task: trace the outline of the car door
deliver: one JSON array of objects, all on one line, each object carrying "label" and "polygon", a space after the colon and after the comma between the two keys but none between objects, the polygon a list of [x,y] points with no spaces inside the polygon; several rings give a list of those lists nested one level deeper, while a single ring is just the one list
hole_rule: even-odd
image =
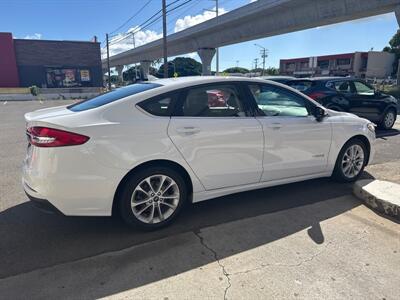
[{"label": "car door", "polygon": [[209,84],[184,89],[181,94],[168,128],[168,134],[175,145],[204,186],[208,190],[254,183],[259,183],[262,172],[262,163],[264,142],[262,128],[259,122],[250,114],[240,85],[232,82]]},{"label": "car door", "polygon": [[248,86],[260,112],[260,114],[257,118],[263,127],[265,140],[262,181],[269,181],[322,173],[326,171],[327,165],[327,161],[331,143],[332,131],[330,122],[326,119],[319,122],[310,113],[315,104],[304,97],[290,90],[279,87],[266,84],[249,84]]},{"label": "car door", "polygon": [[372,120],[379,120],[379,116],[384,112],[385,104],[375,92],[373,88],[362,82],[357,80],[352,82],[354,91],[354,93],[350,100],[351,102],[351,107],[350,112],[362,117]]}]

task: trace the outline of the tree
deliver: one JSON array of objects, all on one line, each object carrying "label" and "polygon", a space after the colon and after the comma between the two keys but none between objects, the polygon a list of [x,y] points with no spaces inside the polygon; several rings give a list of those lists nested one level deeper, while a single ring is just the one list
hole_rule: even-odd
[{"label": "tree", "polygon": [[[127,82],[131,82],[133,83],[140,78],[140,66],[137,66],[135,71],[135,67],[134,66],[123,72],[123,80]],[[156,76],[157,70],[156,68],[152,67],[150,67],[149,70],[149,74],[155,76]],[[136,72],[136,76],[135,74]]]},{"label": "tree", "polygon": [[270,67],[265,70],[265,74],[270,75],[279,75],[279,69],[272,67]]},{"label": "tree", "polygon": [[245,68],[239,67],[232,67],[230,68],[229,68],[223,71],[223,73],[229,73],[227,74],[235,73],[239,73],[244,74],[249,73],[249,70]]},{"label": "tree", "polygon": [[[399,64],[400,54],[400,30],[398,30],[394,35],[389,42],[389,46],[384,47],[383,51],[395,54],[395,61],[393,64],[393,70],[392,75],[395,75],[397,72]],[[400,82],[397,83],[400,84]]]},{"label": "tree", "polygon": [[[174,77],[174,72],[175,74],[176,72],[179,77],[190,76],[196,76],[201,75],[202,71],[202,64],[191,58],[185,57],[177,57],[173,60],[168,62],[168,77]],[[161,78],[164,77],[164,64],[162,64],[159,69],[156,75],[156,76]]]}]

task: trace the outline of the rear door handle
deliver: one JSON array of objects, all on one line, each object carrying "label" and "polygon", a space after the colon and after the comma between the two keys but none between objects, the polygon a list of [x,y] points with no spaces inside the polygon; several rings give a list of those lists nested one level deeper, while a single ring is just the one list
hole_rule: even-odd
[{"label": "rear door handle", "polygon": [[176,131],[180,134],[188,135],[197,133],[201,131],[200,128],[191,126],[186,126],[188,127],[180,127],[176,128]]},{"label": "rear door handle", "polygon": [[282,126],[282,124],[280,123],[272,123],[272,129],[275,130],[279,130]]}]

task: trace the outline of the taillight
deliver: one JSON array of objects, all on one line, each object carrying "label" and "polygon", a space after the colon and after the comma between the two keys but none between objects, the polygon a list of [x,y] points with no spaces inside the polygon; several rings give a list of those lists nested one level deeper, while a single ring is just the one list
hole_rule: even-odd
[{"label": "taillight", "polygon": [[67,146],[80,145],[86,143],[89,139],[89,137],[82,135],[70,132],[52,128],[44,127],[31,127],[27,129],[28,140],[31,144],[40,147],[60,147]]},{"label": "taillight", "polygon": [[320,92],[313,92],[308,95],[308,96],[313,99],[316,100],[320,99],[326,96],[324,93]]}]

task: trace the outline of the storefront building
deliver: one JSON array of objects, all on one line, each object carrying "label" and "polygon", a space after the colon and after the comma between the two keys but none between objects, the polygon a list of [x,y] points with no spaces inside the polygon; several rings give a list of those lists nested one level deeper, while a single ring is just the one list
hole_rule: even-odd
[{"label": "storefront building", "polygon": [[100,45],[97,41],[86,42],[80,41],[59,41],[41,40],[13,39],[12,33],[0,33],[0,87],[27,87],[35,85],[41,88],[68,88],[91,87],[101,87],[103,83],[101,64]]}]

